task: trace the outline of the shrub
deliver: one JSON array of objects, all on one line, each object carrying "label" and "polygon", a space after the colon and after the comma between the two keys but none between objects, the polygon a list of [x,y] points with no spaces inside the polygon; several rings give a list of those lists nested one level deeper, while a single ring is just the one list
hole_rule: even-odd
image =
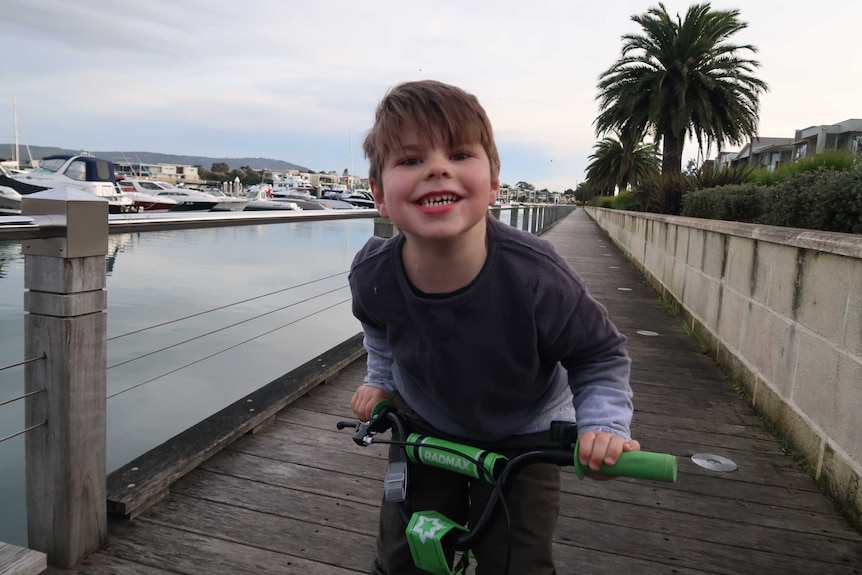
[{"label": "shrub", "polygon": [[605,208],[625,210],[632,209],[632,198],[630,194],[626,192],[621,192],[615,196],[598,196],[593,199],[592,204],[598,207]]},{"label": "shrub", "polygon": [[675,215],[679,215],[682,205],[682,198],[686,194],[697,188],[696,180],[691,176],[683,174],[669,174],[667,175],[659,175],[642,179],[636,188],[632,189],[631,194],[633,202],[631,209]]},{"label": "shrub", "polygon": [[820,153],[800,159],[792,163],[785,164],[771,171],[764,168],[757,168],[751,175],[752,181],[764,185],[777,185],[793,177],[804,173],[815,172],[820,170],[847,171],[859,168],[859,156],[843,150],[827,150]]},{"label": "shrub", "polygon": [[763,223],[770,225],[805,228],[826,231],[862,234],[862,169],[856,168],[840,171],[821,167],[817,171],[801,173],[769,189],[763,216]]},{"label": "shrub", "polygon": [[707,189],[722,186],[744,184],[750,182],[753,176],[754,168],[746,165],[730,166],[726,166],[720,169],[715,169],[712,164],[703,164],[694,174],[698,189]]},{"label": "shrub", "polygon": [[765,192],[765,188],[754,184],[744,184],[740,185],[729,185],[693,191],[683,197],[681,215],[686,216],[713,219],[747,222],[751,223],[759,221],[762,217]]}]

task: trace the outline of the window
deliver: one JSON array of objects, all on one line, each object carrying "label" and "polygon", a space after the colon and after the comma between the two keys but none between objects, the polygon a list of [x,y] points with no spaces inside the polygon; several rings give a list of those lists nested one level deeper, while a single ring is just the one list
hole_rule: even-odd
[{"label": "window", "polygon": [[77,161],[73,161],[65,171],[65,175],[72,179],[79,181],[86,181],[86,166],[84,162],[79,160],[75,160]]}]

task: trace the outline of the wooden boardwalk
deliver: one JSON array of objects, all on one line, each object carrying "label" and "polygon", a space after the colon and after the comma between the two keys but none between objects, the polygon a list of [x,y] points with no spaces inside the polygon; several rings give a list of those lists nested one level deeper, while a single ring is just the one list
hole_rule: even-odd
[{"label": "wooden boardwalk", "polygon": [[[665,310],[657,296],[581,209],[543,235],[571,262],[629,340],[636,411],[633,430],[646,449],[678,455],[680,480],[672,485],[622,479],[608,482],[579,481],[569,468],[564,474],[562,506],[555,547],[559,574],[709,574],[862,575],[862,535],[854,531],[727,382],[720,371]],[[173,485],[170,496],[134,520],[111,520],[108,545],[73,571],[48,570],[53,574],[277,574],[340,575],[366,573],[374,555],[377,512],[385,463],[383,447],[358,448],[350,441],[349,432],[335,430],[337,420],[349,417],[348,400],[364,374],[364,360],[358,360],[337,377],[281,411],[276,420],[261,432],[242,438]],[[718,454],[739,464],[736,472],[715,472],[694,465],[689,457],[696,453]]]}]

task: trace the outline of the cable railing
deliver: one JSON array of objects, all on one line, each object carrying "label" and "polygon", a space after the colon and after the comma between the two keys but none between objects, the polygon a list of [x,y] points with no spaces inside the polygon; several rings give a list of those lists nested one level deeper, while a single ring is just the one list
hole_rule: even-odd
[{"label": "cable railing", "polygon": [[17,367],[19,367],[45,359],[47,356],[43,351],[43,354],[37,357],[32,358],[15,363],[0,367],[0,372],[8,370]]},{"label": "cable railing", "polygon": [[[107,396],[110,399],[177,372],[190,366],[195,365],[251,342],[276,332],[335,307],[350,302],[352,298],[346,298],[336,303],[317,310],[301,317],[217,351],[197,360],[193,361]],[[107,367],[108,370],[157,354],[226,330],[296,306],[345,289],[348,285],[344,285],[318,294],[234,323],[184,340],[120,362]],[[188,317],[195,317],[201,314],[195,314]],[[251,298],[249,301],[260,298]]]},{"label": "cable railing", "polygon": [[30,426],[22,430],[6,436],[1,438],[0,439],[0,444],[4,443],[4,442],[15,438],[36,429],[44,426],[47,424],[47,420],[41,423]]}]

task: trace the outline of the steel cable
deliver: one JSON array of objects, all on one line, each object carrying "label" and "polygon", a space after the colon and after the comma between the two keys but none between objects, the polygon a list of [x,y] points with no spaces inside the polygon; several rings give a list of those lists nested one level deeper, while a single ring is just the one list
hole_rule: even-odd
[{"label": "steel cable", "polygon": [[344,285],[326,292],[323,292],[314,296],[295,302],[246,319],[211,331],[164,347],[133,358],[128,359],[107,367],[106,369],[109,370],[159,353],[205,337],[272,314],[294,306],[343,289],[349,286]]},{"label": "steel cable", "polygon": [[179,318],[171,320],[108,338],[107,341],[111,341],[160,327],[168,325],[231,307],[248,302],[278,294],[283,292],[313,284],[317,282],[340,276],[350,272],[345,271],[334,274],[306,282],[243,300],[221,306]]},{"label": "steel cable", "polygon": [[302,317],[248,339],[240,342],[184,365],[115,393],[106,397],[110,399],[176,372],[206,360],[250,342],[270,334],[308,318],[343,304],[351,301],[352,297],[343,300]]},{"label": "steel cable", "polygon": [[7,436],[0,439],[0,444],[6,441],[14,438],[30,431],[39,427],[46,425],[47,421],[42,422],[42,423],[31,426],[20,431]]}]

